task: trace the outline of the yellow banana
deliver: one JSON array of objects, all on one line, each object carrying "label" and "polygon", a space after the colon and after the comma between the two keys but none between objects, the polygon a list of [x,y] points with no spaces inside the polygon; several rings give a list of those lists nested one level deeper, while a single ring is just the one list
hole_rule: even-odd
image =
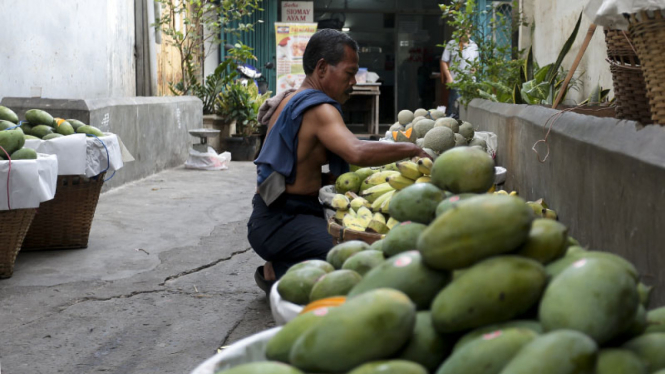
[{"label": "yellow banana", "polygon": [[511,196],[518,196],[518,192],[517,191],[513,191],[508,194]]},{"label": "yellow banana", "polygon": [[418,165],[418,169],[422,174],[427,175],[431,175],[431,170],[433,165],[433,161],[430,159],[425,157],[418,160],[417,165]]},{"label": "yellow banana", "polygon": [[427,176],[423,176],[419,178],[414,182],[417,183],[431,183],[431,177]]},{"label": "yellow banana", "polygon": [[352,191],[347,191],[344,195],[351,201],[359,197],[357,194]]},{"label": "yellow banana", "polygon": [[386,223],[386,219],[384,215],[380,213],[375,213],[372,219],[374,221],[378,221],[385,224]]},{"label": "yellow banana", "polygon": [[350,206],[350,202],[348,198],[344,195],[340,194],[336,194],[333,198],[331,204],[331,205],[334,209],[343,210],[348,210]]},{"label": "yellow banana", "polygon": [[336,221],[342,222],[345,216],[349,214],[349,212],[345,210],[337,210],[334,217]]},{"label": "yellow banana", "polygon": [[508,195],[508,193],[504,190],[500,190],[493,193],[496,195]]},{"label": "yellow banana", "polygon": [[410,179],[415,180],[422,176],[422,173],[418,169],[418,165],[411,161],[403,161],[396,164],[402,176]]},{"label": "yellow banana", "polygon": [[373,174],[366,179],[367,184],[375,186],[386,182],[386,178],[391,175],[395,174],[399,174],[399,172],[390,170],[391,171],[384,171]]},{"label": "yellow banana", "polygon": [[399,224],[400,222],[391,217],[392,218],[389,218],[386,224],[386,226],[390,229],[391,229],[395,226]]},{"label": "yellow banana", "polygon": [[353,209],[357,211],[360,207],[371,207],[371,204],[365,199],[361,197],[357,197],[352,200],[351,199],[350,205]]},{"label": "yellow banana", "polygon": [[362,196],[364,198],[371,203],[372,203],[378,198],[384,194],[394,190],[395,189],[386,182],[383,183],[365,190]]},{"label": "yellow banana", "polygon": [[368,225],[366,229],[367,232],[370,232],[382,234],[388,233],[389,229],[386,225],[386,224],[379,221],[372,220]]},{"label": "yellow banana", "polygon": [[371,205],[371,207],[372,211],[377,212],[379,211],[380,207],[386,200],[390,198],[390,197],[391,196],[386,193],[376,199]]},{"label": "yellow banana", "polygon": [[379,209],[379,211],[380,213],[389,214],[389,206],[391,198],[393,197],[396,191],[388,192],[389,196],[382,204]]},{"label": "yellow banana", "polygon": [[370,222],[368,222],[364,224],[363,221],[358,218],[348,215],[344,217],[343,224],[344,227],[359,231],[365,231],[366,226]]},{"label": "yellow banana", "polygon": [[393,175],[387,178],[386,177],[386,181],[395,189],[400,190],[413,184],[414,184],[414,180],[405,177],[400,174],[396,175]]}]

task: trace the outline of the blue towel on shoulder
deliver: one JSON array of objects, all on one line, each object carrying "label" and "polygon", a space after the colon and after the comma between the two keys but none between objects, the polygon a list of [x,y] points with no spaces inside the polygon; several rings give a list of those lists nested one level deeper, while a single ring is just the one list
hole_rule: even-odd
[{"label": "blue towel on shoulder", "polygon": [[[287,184],[294,184],[296,177],[296,169],[298,142],[298,135],[304,114],[309,108],[325,103],[332,104],[341,113],[341,105],[321,91],[313,89],[308,89],[298,93],[287,103],[267,137],[259,156],[254,162],[257,166],[259,193],[268,206],[275,201],[285,190]],[[328,159],[331,172],[335,175],[340,175],[349,171],[349,165],[340,157],[328,150]]]}]

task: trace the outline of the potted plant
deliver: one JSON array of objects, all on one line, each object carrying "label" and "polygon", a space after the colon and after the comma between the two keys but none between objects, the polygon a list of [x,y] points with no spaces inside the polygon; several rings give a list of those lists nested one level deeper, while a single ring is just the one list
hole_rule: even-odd
[{"label": "potted plant", "polygon": [[256,85],[252,84],[244,85],[239,82],[233,82],[226,85],[223,90],[218,96],[216,101],[217,105],[217,114],[221,117],[228,123],[235,123],[236,133],[229,137],[224,138],[224,150],[231,152],[233,159],[240,161],[249,161],[254,160],[259,150],[260,142],[258,115],[259,109],[265,100],[270,96],[271,92],[260,94]]}]

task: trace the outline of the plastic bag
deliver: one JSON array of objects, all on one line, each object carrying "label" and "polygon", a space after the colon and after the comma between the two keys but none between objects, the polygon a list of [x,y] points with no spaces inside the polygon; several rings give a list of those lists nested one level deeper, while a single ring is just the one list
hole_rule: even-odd
[{"label": "plastic bag", "polygon": [[476,131],[473,138],[484,139],[487,145],[487,153],[493,158],[497,157],[496,156],[498,145],[498,139],[496,134],[491,132]]},{"label": "plastic bag", "polygon": [[231,152],[224,152],[220,154],[217,154],[212,147],[208,147],[208,151],[205,153],[199,152],[193,149],[189,149],[189,157],[185,164],[185,168],[204,170],[221,170],[228,169],[231,158]]},{"label": "plastic bag", "polygon": [[275,321],[280,326],[285,324],[299,315],[299,314],[304,308],[303,306],[292,303],[281,298],[277,289],[279,282],[278,280],[273,286],[271,290],[270,297],[270,305],[272,314]]}]

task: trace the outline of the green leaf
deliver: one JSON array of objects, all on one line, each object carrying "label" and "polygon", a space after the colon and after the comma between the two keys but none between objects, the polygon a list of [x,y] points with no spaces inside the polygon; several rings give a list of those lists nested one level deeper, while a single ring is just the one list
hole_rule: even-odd
[{"label": "green leaf", "polygon": [[557,59],[552,68],[549,69],[546,79],[548,82],[552,82],[556,77],[559,68],[563,61],[563,60],[570,50],[577,36],[580,27],[582,16],[582,12],[580,12],[576,26],[561,50]]},{"label": "green leaf", "polygon": [[552,68],[553,64],[549,64],[539,69],[534,75],[534,79],[537,84],[542,82],[545,81],[550,69]]},{"label": "green leaf", "polygon": [[520,88],[521,87],[517,84],[515,84],[513,91],[513,103],[516,104],[524,104],[524,100],[523,100]]},{"label": "green leaf", "polygon": [[526,59],[524,64],[525,78],[526,81],[533,80],[534,78],[534,70],[533,55],[532,46],[531,46],[527,55],[527,59]]}]

